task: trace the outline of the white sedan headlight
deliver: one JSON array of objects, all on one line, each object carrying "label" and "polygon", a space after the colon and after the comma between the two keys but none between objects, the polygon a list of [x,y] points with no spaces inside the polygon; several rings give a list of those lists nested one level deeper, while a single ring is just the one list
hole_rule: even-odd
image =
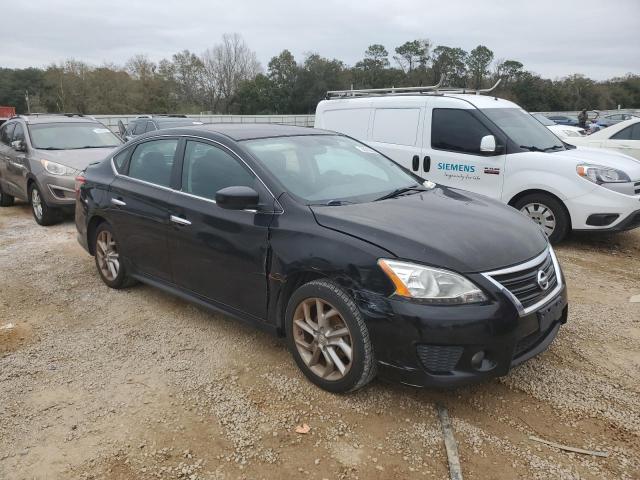
[{"label": "white sedan headlight", "polygon": [[379,259],[378,264],[393,283],[396,289],[395,294],[403,297],[419,299],[433,304],[465,304],[482,302],[487,300],[485,294],[475,285],[470,281],[457,273],[402,261],[386,259]]},{"label": "white sedan headlight", "polygon": [[45,170],[49,173],[53,175],[64,176],[71,176],[76,174],[76,170],[71,168],[48,160],[42,159],[40,162]]},{"label": "white sedan headlight", "polygon": [[614,168],[597,165],[581,164],[576,167],[576,170],[579,175],[587,180],[597,184],[630,182],[630,177],[624,172]]}]

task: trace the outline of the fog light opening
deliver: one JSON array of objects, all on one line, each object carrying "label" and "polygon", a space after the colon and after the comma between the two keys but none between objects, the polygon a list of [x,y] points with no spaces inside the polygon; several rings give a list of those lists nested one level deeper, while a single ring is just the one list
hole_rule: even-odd
[{"label": "fog light opening", "polygon": [[479,371],[488,371],[492,369],[496,366],[496,363],[487,357],[486,352],[483,350],[477,352],[472,356],[471,360],[471,364],[473,368]]}]

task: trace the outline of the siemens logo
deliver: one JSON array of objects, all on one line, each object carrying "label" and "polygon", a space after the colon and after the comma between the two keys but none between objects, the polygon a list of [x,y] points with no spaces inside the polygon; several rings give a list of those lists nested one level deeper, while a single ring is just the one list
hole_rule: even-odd
[{"label": "siemens logo", "polygon": [[475,173],[475,166],[463,164],[454,164],[438,162],[437,167],[440,170],[454,171],[470,173]]}]

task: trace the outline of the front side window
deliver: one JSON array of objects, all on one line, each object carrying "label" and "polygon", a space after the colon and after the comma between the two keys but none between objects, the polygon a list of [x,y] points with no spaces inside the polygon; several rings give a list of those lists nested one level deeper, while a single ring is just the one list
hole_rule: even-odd
[{"label": "front side window", "polygon": [[178,139],[164,139],[145,142],[137,146],[132,155],[129,164],[128,176],[140,180],[166,187],[170,186],[175,154],[178,143]]},{"label": "front side window", "polygon": [[12,142],[13,141],[20,141],[24,142],[25,140],[24,130],[21,124],[17,123],[13,132]]},{"label": "front side window", "polygon": [[561,140],[548,129],[534,119],[530,114],[519,108],[487,108],[481,110],[487,117],[511,139],[520,149],[527,151],[538,151],[549,152],[557,150],[564,150],[565,148]]},{"label": "front side window", "polygon": [[0,131],[0,141],[6,145],[10,145],[12,140],[13,133],[16,123],[11,123],[4,125]]},{"label": "front side window", "polygon": [[374,200],[397,189],[418,186],[422,181],[409,173],[397,164],[369,147],[347,137],[336,135],[304,135],[296,136],[248,140],[242,142],[249,151],[280,183],[286,190],[306,204],[326,204],[330,202],[360,203]]},{"label": "front side window", "polygon": [[70,122],[68,123],[57,123],[35,124],[29,126],[30,137],[33,148],[48,150],[65,150],[95,148],[110,148],[119,146],[122,142],[107,128],[103,124],[88,122]]},{"label": "front side window", "polygon": [[[438,108],[433,110],[431,138],[431,144],[432,148],[437,149],[477,155],[481,155],[480,146],[482,137],[493,134],[473,115],[471,111],[463,109],[444,109]],[[530,119],[541,128],[546,128],[532,118]]]},{"label": "front side window", "polygon": [[247,186],[257,190],[256,177],[236,158],[221,148],[210,144],[196,141],[187,141],[184,157],[182,179],[182,191],[201,197],[214,200],[217,191],[232,186]]}]

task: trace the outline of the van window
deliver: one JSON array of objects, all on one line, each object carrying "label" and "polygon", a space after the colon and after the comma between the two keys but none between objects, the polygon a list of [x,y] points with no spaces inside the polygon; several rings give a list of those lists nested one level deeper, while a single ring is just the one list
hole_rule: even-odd
[{"label": "van window", "polygon": [[[431,146],[435,149],[445,150],[465,153],[470,154],[481,154],[480,149],[480,145],[482,137],[493,134],[468,110],[462,109],[433,109],[431,137]],[[543,128],[547,128],[543,126],[536,121]]]},{"label": "van window", "polygon": [[420,112],[420,108],[385,108],[375,110],[374,122],[372,134],[372,140],[377,142],[411,146],[416,145]]},{"label": "van window", "polygon": [[362,140],[366,139],[371,109],[367,108],[361,108],[359,109],[349,109],[331,110],[325,111],[323,115],[324,119],[324,129],[333,130]]}]

